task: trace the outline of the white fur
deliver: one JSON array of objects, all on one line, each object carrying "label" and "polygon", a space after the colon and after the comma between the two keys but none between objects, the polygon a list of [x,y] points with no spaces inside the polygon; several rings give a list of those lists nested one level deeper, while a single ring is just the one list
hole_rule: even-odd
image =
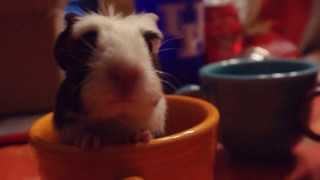
[{"label": "white fur", "polygon": [[[87,112],[94,121],[103,121],[112,118],[124,116],[128,118],[137,128],[148,127],[153,133],[163,133],[165,125],[166,104],[161,85],[160,80],[155,71],[152,65],[152,59],[146,43],[142,35],[143,32],[150,31],[157,33],[162,38],[162,34],[156,24],[157,16],[153,14],[142,14],[138,15],[134,14],[124,17],[120,15],[106,16],[92,13],[80,18],[74,25],[72,36],[77,39],[83,34],[89,31],[94,31],[98,32],[98,36],[94,53],[89,65],[91,69],[90,73],[86,79],[81,94],[82,101]],[[122,99],[116,95],[117,90],[108,76],[107,72],[116,67],[120,67],[126,69],[132,68],[138,70],[142,76],[137,83],[129,99]]]},{"label": "white fur", "polygon": [[163,96],[154,110],[152,117],[149,123],[149,127],[151,131],[157,134],[164,134],[165,132],[165,122],[167,109],[166,102],[165,98]]}]

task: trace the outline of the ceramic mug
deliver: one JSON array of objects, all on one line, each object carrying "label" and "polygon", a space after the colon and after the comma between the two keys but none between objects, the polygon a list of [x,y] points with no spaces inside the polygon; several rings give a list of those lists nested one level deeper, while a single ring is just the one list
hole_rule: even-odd
[{"label": "ceramic mug", "polygon": [[75,147],[59,144],[54,131],[52,123],[52,113],[43,117],[34,124],[30,131],[30,135],[31,143],[35,151],[38,162],[39,170],[42,179],[47,180],[68,180],[72,179],[81,180],[164,180],[183,180],[190,179],[213,180],[213,168],[215,159],[217,139],[217,130],[219,115],[215,107],[205,101],[193,98],[180,96],[167,96],[168,103],[167,136],[153,140],[147,144],[125,145],[106,147],[99,151],[93,151],[85,152]]},{"label": "ceramic mug", "polygon": [[316,140],[320,140],[320,136],[311,130],[308,123],[311,100],[316,96],[320,94],[320,90],[316,89],[317,75],[318,70],[316,65],[306,61],[288,60],[280,60],[250,61],[242,59],[233,59],[217,63],[207,65],[200,70],[201,86],[201,90],[204,94],[206,99],[216,105],[221,113],[220,132],[220,140],[233,157],[249,159],[277,160],[292,159],[291,149],[300,139],[304,135],[308,136]]}]

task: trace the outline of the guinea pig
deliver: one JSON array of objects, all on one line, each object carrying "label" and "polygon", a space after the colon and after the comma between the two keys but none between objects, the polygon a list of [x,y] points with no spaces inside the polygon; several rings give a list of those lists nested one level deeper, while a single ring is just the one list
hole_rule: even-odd
[{"label": "guinea pig", "polygon": [[74,14],[65,15],[66,23],[66,28],[57,38],[54,50],[54,55],[58,65],[65,71],[65,78],[58,91],[54,113],[54,127],[62,144],[74,145],[84,149],[99,148],[108,145],[148,142],[152,138],[164,135],[167,105],[162,88],[161,80],[157,73],[154,63],[163,36],[157,25],[158,16],[150,13],[134,14],[128,16],[116,15],[104,15],[93,13],[89,13],[81,17]]}]

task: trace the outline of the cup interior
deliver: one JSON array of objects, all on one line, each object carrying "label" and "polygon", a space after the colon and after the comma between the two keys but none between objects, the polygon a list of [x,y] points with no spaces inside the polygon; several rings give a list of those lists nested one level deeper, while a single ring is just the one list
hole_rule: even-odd
[{"label": "cup interior", "polygon": [[274,60],[256,61],[252,61],[237,59],[234,59],[208,65],[201,69],[200,73],[205,76],[213,77],[228,78],[250,78],[265,77],[263,78],[270,77],[281,77],[294,76],[306,74],[313,73],[317,71],[316,65],[312,63],[304,61],[286,60]]}]

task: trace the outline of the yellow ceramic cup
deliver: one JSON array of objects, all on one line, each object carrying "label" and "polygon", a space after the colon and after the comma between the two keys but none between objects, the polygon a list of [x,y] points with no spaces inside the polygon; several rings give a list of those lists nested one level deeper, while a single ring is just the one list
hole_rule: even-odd
[{"label": "yellow ceramic cup", "polygon": [[30,137],[31,143],[35,150],[41,176],[45,180],[130,180],[213,180],[213,168],[215,159],[217,140],[217,132],[219,115],[217,109],[207,102],[193,98],[181,96],[167,96],[168,103],[167,136],[153,140],[147,144],[125,145],[106,147],[98,151],[85,152],[75,147],[59,144],[52,126],[52,114],[48,114],[37,121],[30,130]]}]

